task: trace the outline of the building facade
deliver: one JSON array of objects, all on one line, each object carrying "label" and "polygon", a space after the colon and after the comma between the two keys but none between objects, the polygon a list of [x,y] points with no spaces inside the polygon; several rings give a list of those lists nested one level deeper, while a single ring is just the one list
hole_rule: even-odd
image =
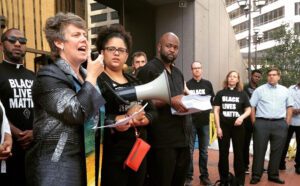
[{"label": "building facade", "polygon": [[23,31],[28,39],[26,61],[26,67],[32,70],[37,70],[34,59],[49,53],[50,49],[44,35],[43,28],[47,18],[54,15],[58,12],[72,12],[86,19],[89,30],[89,38],[92,44],[94,44],[97,31],[101,26],[120,23],[130,32],[133,37],[133,52],[140,50],[145,51],[150,59],[154,57],[156,52],[156,45],[161,34],[165,32],[173,32],[178,35],[181,41],[181,46],[178,58],[175,65],[182,70],[186,81],[192,77],[191,73],[190,66],[193,61],[201,61],[203,64],[205,78],[211,80],[216,90],[220,88],[227,72],[231,70],[237,70],[241,75],[244,81],[247,79],[246,65],[242,60],[238,43],[235,39],[235,35],[229,19],[224,1],[200,0],[148,0],[144,1],[128,0],[75,0],[77,1],[69,0],[64,1],[56,0],[2,0],[0,3],[0,15],[7,17],[7,23],[5,29],[15,27]]},{"label": "building facade", "polygon": [[[266,0],[266,5],[262,7],[260,11],[252,12],[251,15],[251,48],[252,58],[254,57],[255,47],[255,39],[254,35],[256,30],[263,34],[263,38],[257,45],[257,55],[258,57],[262,55],[263,51],[274,46],[276,43],[272,37],[272,33],[277,29],[284,24],[289,24],[289,26],[299,33],[300,29],[300,0]],[[229,15],[235,34],[235,36],[239,44],[241,52],[244,58],[247,58],[248,50],[248,32],[249,34],[248,18],[243,10],[239,6],[236,0],[225,0],[226,5],[226,9]],[[254,1],[256,0],[251,0],[252,2],[253,10],[255,10]]]},{"label": "building facade", "polygon": [[[203,64],[204,72],[204,78],[209,79],[212,83],[215,89],[219,90],[222,86],[223,81],[228,71],[233,70],[239,71],[244,82],[247,78],[247,65],[242,62],[239,45],[235,39],[235,35],[230,22],[226,9],[225,2],[217,0],[188,0],[184,1],[174,0],[148,0],[141,3],[135,0],[125,0],[127,1],[117,0],[113,1],[107,0],[99,0],[97,1],[118,10],[121,14],[120,19],[122,24],[124,23],[126,30],[129,30],[133,36],[133,45],[134,49],[140,49],[145,51],[150,59],[155,55],[156,45],[160,36],[166,32],[173,32],[178,35],[181,41],[181,45],[178,57],[174,64],[183,72],[186,81],[192,77],[191,70],[191,63],[197,60]],[[123,1],[125,6],[120,6]],[[146,10],[153,10],[148,12]]]},{"label": "building facade", "polygon": [[87,0],[87,6],[86,17],[88,29],[88,36],[89,40],[92,45],[91,47],[94,51],[96,48],[95,44],[96,40],[98,31],[102,26],[107,26],[119,23],[119,15],[117,11],[93,0]]}]

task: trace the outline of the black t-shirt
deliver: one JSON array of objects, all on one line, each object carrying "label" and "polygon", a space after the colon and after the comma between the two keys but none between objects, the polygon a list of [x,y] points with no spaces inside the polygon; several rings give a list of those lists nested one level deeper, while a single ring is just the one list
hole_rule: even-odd
[{"label": "black t-shirt", "polygon": [[253,87],[249,84],[248,84],[244,86],[244,90],[247,94],[250,99],[255,89],[254,87]]},{"label": "black t-shirt", "polygon": [[[170,105],[166,104],[166,105],[157,109],[158,116],[149,127],[149,139],[152,146],[157,148],[164,147],[184,147],[188,146],[188,139],[187,135],[188,129],[188,123],[185,116],[172,115]],[[165,69],[163,62],[156,58],[154,58],[141,68],[140,69],[137,75],[137,78],[144,83],[148,83],[158,77]],[[171,69],[171,73],[167,72],[170,89],[171,93],[171,97],[183,94],[184,88],[184,79],[182,74],[179,69],[172,65]]]},{"label": "black t-shirt", "polygon": [[[97,80],[99,86],[102,94],[106,101],[105,108],[105,114],[106,116],[105,121],[105,125],[112,124],[112,123],[117,115],[121,115],[126,114],[128,109],[134,104],[138,103],[135,101],[131,102],[130,105],[125,104],[120,102],[113,94],[104,84],[104,80],[113,90],[119,90],[127,87],[134,86],[138,85],[138,81],[133,77],[127,74],[123,74],[128,81],[128,83],[120,84],[112,80],[106,73],[102,73]],[[127,157],[136,139],[135,135],[135,131],[133,127],[130,127],[126,132],[120,132],[112,128],[104,128],[104,138],[103,142],[104,146],[105,156],[113,156],[117,155],[123,158]],[[136,127],[140,133],[140,138],[146,139],[146,131],[145,127]],[[147,112],[148,106],[145,109]]]},{"label": "black t-shirt", "polygon": [[31,130],[33,121],[33,105],[31,88],[33,83],[36,78],[33,72],[28,70],[21,65],[17,69],[18,65],[8,63],[4,61],[0,65],[0,98],[6,111],[7,118],[13,125],[22,130]]},{"label": "black t-shirt", "polygon": [[[33,118],[33,105],[31,88],[36,77],[35,77],[34,73],[28,70],[21,65],[11,64],[4,61],[0,64],[0,98],[2,102],[5,109],[7,118],[11,123],[22,131],[27,130],[32,130]],[[13,156],[7,160],[7,165],[8,175],[17,175],[21,176],[25,175],[24,169],[25,153],[20,144],[16,141],[13,142],[12,152]]]},{"label": "black t-shirt", "polygon": [[[186,83],[187,87],[190,91],[193,94],[197,94],[202,96],[206,96],[207,95],[211,96],[211,101],[213,100],[214,94],[213,88],[211,82],[207,80],[203,79],[202,79],[199,81],[198,81],[193,78]],[[193,124],[196,126],[194,127],[199,127],[202,125],[208,125],[209,123],[209,115],[211,110],[206,110],[208,111],[203,111],[198,113],[192,114]]]},{"label": "black t-shirt", "polygon": [[222,89],[224,90],[219,91],[216,96],[213,103],[214,106],[220,106],[220,123],[234,123],[237,118],[244,113],[246,107],[250,107],[249,99],[245,92],[244,91],[240,91],[227,89]]}]

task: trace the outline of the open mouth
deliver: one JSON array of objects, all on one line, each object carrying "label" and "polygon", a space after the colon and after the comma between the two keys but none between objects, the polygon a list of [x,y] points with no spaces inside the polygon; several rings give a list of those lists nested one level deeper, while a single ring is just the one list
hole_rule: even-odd
[{"label": "open mouth", "polygon": [[87,48],[85,47],[87,46],[81,46],[83,47],[79,47],[78,50],[78,51],[83,52],[85,53]]}]

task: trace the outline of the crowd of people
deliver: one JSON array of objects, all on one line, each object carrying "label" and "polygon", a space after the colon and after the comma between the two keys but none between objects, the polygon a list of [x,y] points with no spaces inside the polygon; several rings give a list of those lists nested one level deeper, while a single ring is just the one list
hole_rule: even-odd
[{"label": "crowd of people", "polygon": [[[10,186],[46,186],[50,185],[79,186],[87,185],[88,169],[86,135],[86,130],[99,130],[100,137],[92,138],[104,147],[96,150],[96,159],[100,159],[101,167],[95,166],[102,186],[191,186],[193,178],[193,156],[196,137],[198,136],[200,181],[201,185],[214,185],[209,177],[208,164],[209,129],[211,111],[214,115],[219,151],[218,169],[220,178],[220,185],[245,185],[245,176],[251,170],[250,184],[259,184],[264,168],[264,160],[268,144],[270,142],[270,159],[267,170],[268,180],[280,184],[286,183],[280,178],[279,170],[286,170],[285,159],[291,138],[295,131],[297,144],[300,144],[300,81],[288,88],[279,84],[280,70],[275,67],[270,68],[266,73],[267,83],[260,85],[262,72],[258,70],[252,71],[250,82],[244,87],[239,72],[232,70],[226,75],[222,89],[215,93],[211,82],[203,78],[202,62],[196,61],[191,63],[192,78],[186,82],[182,73],[174,64],[180,50],[180,38],[172,32],[163,33],[156,46],[156,56],[148,62],[146,54],[140,50],[131,56],[132,72],[126,73],[123,68],[131,52],[132,44],[132,36],[119,24],[99,29],[96,45],[99,55],[95,60],[91,60],[91,47],[88,41],[86,23],[83,19],[72,13],[59,13],[47,19],[44,31],[51,51],[52,63],[41,68],[36,75],[24,67],[23,63],[26,52],[27,40],[19,29],[13,28],[7,30],[2,34],[0,46],[4,58],[0,66],[0,154],[1,168],[0,181]],[[147,100],[127,100],[117,93],[132,87],[151,82],[165,72],[170,90],[170,102],[155,99]],[[182,99],[186,94],[204,96],[208,96],[213,109],[190,114]],[[134,170],[124,163],[130,153],[134,150],[138,138],[151,145],[148,154],[138,162],[138,169]],[[235,183],[231,183],[233,179],[229,171],[229,155],[230,141],[232,141],[234,158],[233,164]],[[297,145],[295,172],[300,175],[300,146]],[[252,136],[253,136],[253,158],[252,169],[249,163],[249,149]],[[170,109],[175,109],[179,114],[173,115]],[[96,129],[86,127],[88,123],[93,125]],[[86,62],[86,68],[81,67]],[[93,185],[99,185],[96,180]],[[102,116],[101,111],[106,111]]]}]

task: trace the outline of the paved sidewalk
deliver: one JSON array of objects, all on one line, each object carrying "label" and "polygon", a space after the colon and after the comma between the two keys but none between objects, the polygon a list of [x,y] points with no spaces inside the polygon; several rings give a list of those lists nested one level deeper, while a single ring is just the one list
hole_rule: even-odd
[{"label": "paved sidewalk", "polygon": [[[294,165],[294,161],[288,161],[286,165],[288,169],[284,171],[280,171],[280,178],[285,180],[285,186],[299,186],[300,184],[300,175],[296,174],[295,172]],[[219,179],[218,168],[218,150],[213,150],[209,149],[208,154],[208,168],[210,176],[210,178],[213,183],[217,180]],[[198,159],[199,151],[195,149],[194,156],[194,173],[193,186],[200,186],[199,176]],[[261,179],[261,180],[256,186],[278,186],[281,184],[276,184],[268,181],[266,172],[264,174]],[[233,160],[233,153],[230,153],[229,159],[230,161],[230,171],[233,172],[233,168],[232,164]],[[251,186],[253,185],[249,184],[250,180],[250,176],[246,174],[246,178],[245,185]],[[266,160],[265,167],[267,167],[267,162]]]}]

